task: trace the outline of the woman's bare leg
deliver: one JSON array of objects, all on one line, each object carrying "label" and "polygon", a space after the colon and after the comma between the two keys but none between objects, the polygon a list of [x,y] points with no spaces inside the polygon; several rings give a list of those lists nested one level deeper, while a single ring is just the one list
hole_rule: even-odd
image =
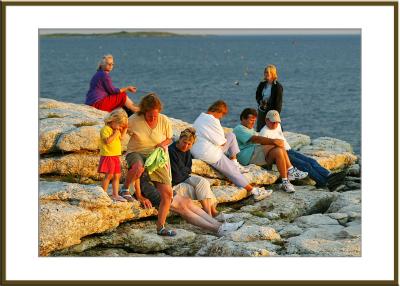
[{"label": "woman's bare leg", "polygon": [[140,162],[135,162],[128,171],[125,178],[124,187],[126,189],[128,189],[130,184],[135,181],[139,179],[143,173],[144,172],[144,168],[142,163]]},{"label": "woman's bare leg", "polygon": [[[190,206],[192,203],[190,199],[179,196],[175,196],[170,209],[179,214],[189,223],[204,229],[211,231],[215,233],[217,232],[221,224],[219,222],[215,223],[211,223],[195,212],[193,212],[191,207]],[[206,214],[201,208],[197,207],[197,209],[201,210],[204,214]]]},{"label": "woman's bare leg", "polygon": [[220,223],[211,216],[208,214],[201,208],[197,206],[189,199],[189,202],[187,203],[187,207],[194,213],[201,217],[205,220],[214,225],[218,224],[219,227]]},{"label": "woman's bare leg", "polygon": [[212,204],[211,199],[203,199],[205,200],[201,200],[200,203],[201,204],[204,211],[211,216],[212,214]]},{"label": "woman's bare leg", "polygon": [[157,226],[157,230],[160,230],[164,225],[170,208],[172,197],[172,187],[169,185],[158,183],[156,183],[156,187],[159,192],[160,192],[161,200],[159,206],[158,215]]},{"label": "woman's bare leg", "polygon": [[216,204],[212,204],[211,209],[211,216],[214,217],[218,215],[219,213],[217,209],[216,208]]}]

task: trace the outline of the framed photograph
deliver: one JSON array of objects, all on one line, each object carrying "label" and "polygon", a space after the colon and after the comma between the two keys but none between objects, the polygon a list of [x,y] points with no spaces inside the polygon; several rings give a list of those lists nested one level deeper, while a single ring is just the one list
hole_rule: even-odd
[{"label": "framed photograph", "polygon": [[61,2],[3,2],[2,7],[2,164],[2,282],[6,285],[20,280],[27,284],[42,282],[122,284],[214,283],[253,284],[321,284],[398,283],[398,181],[397,176],[398,2],[217,2]]}]

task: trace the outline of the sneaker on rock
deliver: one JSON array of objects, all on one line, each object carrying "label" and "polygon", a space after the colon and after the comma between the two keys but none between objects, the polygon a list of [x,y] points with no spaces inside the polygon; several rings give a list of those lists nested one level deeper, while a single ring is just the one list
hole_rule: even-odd
[{"label": "sneaker on rock", "polygon": [[288,178],[290,181],[299,179],[303,179],[307,177],[309,173],[298,170],[296,167],[293,167],[288,173]]}]

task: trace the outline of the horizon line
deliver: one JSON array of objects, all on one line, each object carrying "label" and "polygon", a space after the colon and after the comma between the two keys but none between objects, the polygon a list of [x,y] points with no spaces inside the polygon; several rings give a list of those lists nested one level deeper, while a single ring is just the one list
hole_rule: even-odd
[{"label": "horizon line", "polygon": [[121,32],[146,32],[150,33],[155,32],[164,32],[187,35],[191,35],[208,36],[212,35],[231,36],[237,35],[240,36],[245,36],[252,35],[256,36],[279,35],[352,35],[361,35],[361,29],[288,29],[217,29],[185,29],[183,28],[177,29],[116,29],[112,28],[108,29],[66,29],[52,28],[48,29],[39,29],[39,35],[68,34],[78,33],[83,35],[88,34],[109,34]]}]

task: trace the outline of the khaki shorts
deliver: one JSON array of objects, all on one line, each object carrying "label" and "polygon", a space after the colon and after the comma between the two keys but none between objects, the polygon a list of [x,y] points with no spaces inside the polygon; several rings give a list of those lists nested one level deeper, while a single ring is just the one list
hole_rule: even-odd
[{"label": "khaki shorts", "polygon": [[210,199],[214,202],[216,202],[216,198],[214,194],[210,188],[209,182],[204,178],[195,175],[191,175],[191,176],[181,183],[173,187],[174,194],[177,194],[189,198],[193,200],[199,200]]},{"label": "khaki shorts", "polygon": [[[172,183],[172,180],[170,176],[169,167],[170,169],[170,165],[169,163],[166,167],[160,168],[154,171],[153,173],[149,174],[149,177],[152,182],[157,182],[163,184],[170,185],[171,187]],[[127,154],[125,158],[129,169],[136,163],[138,163],[142,166],[144,166],[144,161],[145,163],[146,157],[140,153],[136,153],[132,152],[132,153]]]},{"label": "khaki shorts", "polygon": [[259,166],[263,166],[268,165],[268,163],[265,158],[272,149],[276,147],[275,145],[256,145],[253,154],[250,160],[249,164],[254,164]]}]

